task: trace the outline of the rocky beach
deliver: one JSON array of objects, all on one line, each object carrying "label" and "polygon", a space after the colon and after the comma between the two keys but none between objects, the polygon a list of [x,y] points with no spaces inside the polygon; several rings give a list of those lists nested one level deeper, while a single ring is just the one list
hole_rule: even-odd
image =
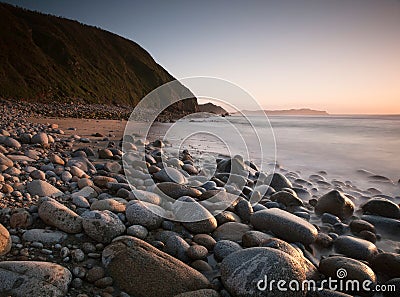
[{"label": "rocky beach", "polygon": [[[253,163],[239,156],[217,157],[213,163],[198,164],[198,152],[182,151],[177,155],[173,153],[169,142],[153,139],[149,142],[134,134],[121,141],[125,122],[120,120],[119,109],[108,108],[106,113],[114,113],[119,120],[82,119],[91,117],[94,107],[86,106],[79,110],[81,119],[57,118],[39,118],[37,111],[48,108],[37,103],[36,111],[3,99],[1,103],[0,159],[0,296],[188,296],[333,296],[397,296],[400,289],[400,196],[390,196],[380,190],[380,185],[399,187],[396,181],[364,172],[371,182],[368,189],[357,188],[348,180],[330,180],[326,172],[316,172],[310,176],[278,167],[275,172],[260,172]],[[271,292],[258,285],[265,279],[302,282],[313,281],[321,290],[305,289],[286,291],[274,287]],[[369,281],[371,290],[349,288],[333,290],[323,285],[327,279]],[[175,219],[189,215],[177,202],[190,202],[193,216],[200,213],[202,220],[186,221]],[[71,115],[66,107],[53,107],[56,116]],[[378,292],[383,285],[398,292]],[[163,199],[166,194],[173,202]],[[341,268],[347,275],[338,274]]]}]

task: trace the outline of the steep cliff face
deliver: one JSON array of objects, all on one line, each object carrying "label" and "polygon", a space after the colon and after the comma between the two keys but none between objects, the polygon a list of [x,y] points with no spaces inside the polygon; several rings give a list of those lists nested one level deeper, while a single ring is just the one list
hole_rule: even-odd
[{"label": "steep cliff face", "polygon": [[[155,62],[153,58],[142,48],[134,42],[109,32],[71,20],[21,9],[4,3],[0,3],[0,97],[48,102],[55,100],[68,102],[72,99],[88,103],[94,103],[135,106],[144,96],[157,87],[174,79],[168,72]],[[193,98],[174,105],[171,110],[194,112],[197,108],[197,100]],[[178,89],[163,93],[163,100],[167,100],[183,91]],[[179,84],[179,88],[188,90],[183,86]]]}]

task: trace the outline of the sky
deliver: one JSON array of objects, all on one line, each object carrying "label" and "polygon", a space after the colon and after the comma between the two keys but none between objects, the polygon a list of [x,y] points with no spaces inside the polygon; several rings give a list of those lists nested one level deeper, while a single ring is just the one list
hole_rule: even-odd
[{"label": "sky", "polygon": [[128,1],[49,0],[17,1],[6,2],[30,9],[65,17],[102,28],[135,41],[149,52],[155,60],[177,78],[197,76],[209,76],[228,80],[244,89],[255,98],[264,109],[310,108],[327,111],[332,114],[400,114],[400,0],[324,0],[204,1]]}]

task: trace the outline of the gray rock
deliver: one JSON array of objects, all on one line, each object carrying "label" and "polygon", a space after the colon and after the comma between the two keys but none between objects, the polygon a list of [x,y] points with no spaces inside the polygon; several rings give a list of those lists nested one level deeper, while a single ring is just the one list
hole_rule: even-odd
[{"label": "gray rock", "polygon": [[27,184],[27,188],[28,192],[32,195],[37,195],[41,197],[47,196],[50,197],[58,197],[64,194],[59,190],[50,184],[45,181],[41,180],[35,180]]},{"label": "gray rock", "polygon": [[242,250],[234,253],[228,256],[222,261],[221,268],[221,280],[225,288],[234,296],[242,297],[255,296],[271,296],[284,297],[288,296],[299,297],[305,297],[306,291],[299,290],[293,291],[279,291],[276,286],[273,291],[259,289],[257,284],[261,287],[272,280],[282,280],[288,283],[291,281],[296,281],[301,284],[306,279],[306,275],[302,266],[291,256],[281,251],[275,249],[264,247],[255,247]]},{"label": "gray rock", "polygon": [[253,209],[249,201],[248,201],[244,199],[240,201],[235,205],[235,211],[239,216],[243,222],[249,222],[250,220],[250,218],[253,213]]},{"label": "gray rock", "polygon": [[315,213],[319,215],[325,213],[329,213],[338,216],[342,221],[352,216],[354,210],[354,206],[353,202],[342,193],[336,190],[332,190],[334,191],[329,192],[321,197],[318,201],[315,207]]},{"label": "gray rock", "polygon": [[69,270],[59,265],[47,262],[25,261],[5,261],[0,263],[0,295],[20,297],[31,296],[48,296],[61,297],[67,295],[68,287],[72,279],[72,275]]},{"label": "gray rock", "polygon": [[213,252],[214,252],[214,256],[217,261],[221,261],[226,257],[231,254],[240,250],[242,250],[242,248],[238,243],[228,240],[222,240],[220,241],[219,241],[215,244]]},{"label": "gray rock", "polygon": [[209,211],[196,201],[192,197],[184,196],[175,201],[172,207],[173,214],[175,215],[176,220],[181,221],[184,227],[193,233],[209,233],[216,229],[217,225],[217,222],[215,218]]},{"label": "gray rock", "polygon": [[277,208],[259,211],[253,214],[251,218],[251,223],[255,229],[262,231],[272,231],[275,235],[284,240],[290,242],[300,242],[306,245],[313,243],[316,240],[318,232],[314,226],[306,221],[290,213]]},{"label": "gray rock", "polygon": [[206,247],[199,245],[191,245],[187,250],[187,254],[190,259],[194,260],[198,260],[203,259],[207,257],[208,251]]},{"label": "gray rock", "polygon": [[334,242],[334,247],[337,252],[354,259],[365,260],[371,259],[372,257],[378,253],[377,247],[372,243],[366,240],[349,236],[339,236]]},{"label": "gray rock", "polygon": [[183,262],[188,262],[189,260],[187,253],[187,249],[188,250],[190,246],[189,245],[184,239],[179,236],[174,235],[172,236],[171,236],[166,240],[165,245],[164,251],[170,255],[182,261]]},{"label": "gray rock", "polygon": [[272,174],[267,176],[264,182],[264,184],[268,184],[276,191],[280,191],[285,188],[292,188],[292,185],[290,181],[283,175],[279,173],[274,173]]},{"label": "gray rock", "polygon": [[361,207],[364,213],[364,214],[368,214],[381,216],[396,219],[400,219],[400,209],[398,205],[391,201],[387,199],[383,198],[375,198],[373,199],[372,199],[367,202]]},{"label": "gray rock", "polygon": [[149,233],[147,229],[141,225],[133,225],[127,228],[127,235],[128,235],[139,238],[140,239],[145,239]]},{"label": "gray rock", "polygon": [[44,244],[52,244],[61,243],[67,238],[67,234],[63,232],[51,230],[41,229],[30,229],[25,232],[22,237],[25,241],[35,242],[40,242]]},{"label": "gray rock", "polygon": [[82,224],[85,232],[88,236],[97,241],[103,243],[109,243],[113,239],[118,236],[124,233],[126,228],[122,221],[121,221],[117,215],[107,210],[101,211],[93,210],[95,211],[88,211],[82,214],[82,216],[84,219]]},{"label": "gray rock", "polygon": [[186,184],[187,180],[185,176],[178,170],[174,168],[170,167],[167,167],[162,169],[158,172],[154,173],[153,176],[157,179],[163,182],[174,182],[178,184]]},{"label": "gray rock", "polygon": [[171,256],[153,247],[147,243],[137,238],[127,236],[123,236],[114,240],[114,242],[105,248],[102,255],[102,261],[108,272],[120,289],[134,296],[143,297],[156,297],[160,296],[171,297],[181,293],[202,289],[207,289],[210,285],[209,281],[199,272]]},{"label": "gray rock", "polygon": [[61,230],[68,233],[78,233],[82,231],[82,218],[75,213],[67,207],[61,204],[54,200],[46,200],[41,203],[38,210],[39,217],[48,225],[56,227]]},{"label": "gray rock", "polygon": [[240,243],[244,234],[252,229],[250,226],[245,224],[233,222],[229,222],[220,226],[214,231],[212,236],[216,241],[223,240],[228,240]]},{"label": "gray rock", "polygon": [[132,201],[127,205],[126,212],[126,217],[130,224],[138,224],[143,226],[151,230],[160,227],[163,221],[163,217],[166,215],[164,209],[156,205],[150,203],[139,201]]},{"label": "gray rock", "polygon": [[90,204],[85,197],[81,196],[74,196],[72,200],[73,203],[77,206],[83,208],[89,208],[90,206]]},{"label": "gray rock", "polygon": [[1,224],[0,225],[0,256],[2,256],[6,254],[11,250],[12,242],[10,235],[7,229]]}]

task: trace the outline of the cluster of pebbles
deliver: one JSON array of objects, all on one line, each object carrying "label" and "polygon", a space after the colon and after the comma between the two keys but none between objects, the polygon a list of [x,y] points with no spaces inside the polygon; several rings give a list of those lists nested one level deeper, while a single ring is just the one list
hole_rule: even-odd
[{"label": "cluster of pebbles", "polygon": [[[129,106],[96,104],[88,104],[82,101],[75,99],[70,102],[61,102],[41,103],[21,100],[5,99],[0,98],[0,104],[10,109],[16,109],[23,113],[29,117],[39,117],[37,118],[46,117],[46,118],[53,117],[70,118],[101,119],[128,120],[132,112],[133,108]],[[175,119],[187,114],[187,112],[181,112],[176,110],[170,111],[169,110],[162,113],[156,120],[159,122],[171,122],[171,119]],[[147,113],[142,115],[137,115],[137,118],[145,121],[147,117]]]},{"label": "cluster of pebbles", "polygon": [[[372,287],[391,283],[398,292],[384,292],[383,296],[400,296],[400,218],[399,197],[386,196],[378,189],[381,184],[399,187],[388,179],[370,174],[372,187],[361,190],[348,181],[328,180],[324,171],[304,179],[298,173],[281,169],[269,174],[259,171],[255,165],[238,156],[216,160],[215,167],[198,167],[196,157],[185,151],[176,156],[163,141],[146,142],[133,136],[123,143],[111,143],[96,150],[80,142],[77,137],[67,138],[57,124],[34,124],[25,120],[25,111],[4,106],[1,113],[0,140],[0,296],[177,296],[182,297],[227,296],[373,296],[374,292],[349,290],[333,291],[327,288],[317,291],[298,290],[294,291],[261,290],[257,285],[261,279],[305,282],[312,279],[318,285],[328,278],[347,280],[370,281]],[[177,202],[190,202],[192,213],[182,206],[176,207]],[[231,201],[226,210],[219,202]],[[345,269],[346,276],[338,275],[338,269]],[[189,219],[183,222],[176,222],[177,216]],[[201,220],[193,221],[197,214],[201,214]],[[218,202],[209,199],[216,196]]]}]

